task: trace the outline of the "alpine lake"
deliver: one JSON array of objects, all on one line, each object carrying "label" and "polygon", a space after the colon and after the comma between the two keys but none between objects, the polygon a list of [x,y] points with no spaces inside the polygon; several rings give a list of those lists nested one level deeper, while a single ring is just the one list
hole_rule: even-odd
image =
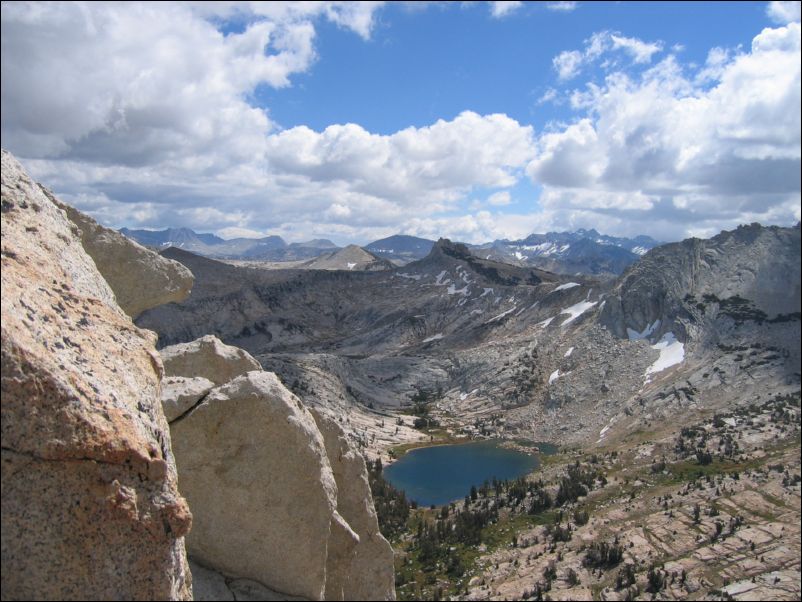
[{"label": "alpine lake", "polygon": [[[384,469],[384,478],[395,487],[404,491],[407,497],[422,506],[441,505],[462,499],[469,493],[472,486],[480,487],[485,481],[517,479],[534,471],[540,466],[539,456],[556,452],[556,446],[544,443],[524,443],[515,447],[504,446],[500,440],[484,440],[474,442],[450,445],[440,445],[414,449],[408,452],[397,461]],[[531,446],[532,452],[524,452],[519,448]]]}]

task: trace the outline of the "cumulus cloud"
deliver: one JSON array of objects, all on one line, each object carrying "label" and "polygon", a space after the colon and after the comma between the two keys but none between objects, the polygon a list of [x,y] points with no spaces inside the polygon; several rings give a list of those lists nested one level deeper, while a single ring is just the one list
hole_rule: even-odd
[{"label": "cumulus cloud", "polygon": [[391,135],[372,134],[357,124],[333,125],[318,133],[303,125],[268,136],[265,157],[271,170],[302,185],[340,187],[347,195],[384,200],[400,207],[447,208],[475,186],[488,187],[512,186],[533,153],[533,130],[502,114],[481,116],[472,112],[463,112],[451,121],[440,120],[428,127],[405,129]]},{"label": "cumulus cloud", "polygon": [[774,22],[783,25],[794,22],[800,22],[800,8],[802,4],[797,0],[795,1],[773,1],[769,2],[766,8],[766,15]]},{"label": "cumulus cloud", "polygon": [[628,52],[631,56],[635,63],[642,64],[651,62],[652,55],[662,50],[662,44],[658,42],[654,43],[647,43],[636,38],[632,38],[610,34],[609,38],[612,43],[612,49],[622,49]]},{"label": "cumulus cloud", "polygon": [[523,1],[494,1],[490,3],[491,15],[495,18],[502,18],[507,16],[518,10],[523,5]]},{"label": "cumulus cloud", "polygon": [[568,80],[573,78],[578,75],[585,60],[585,56],[580,51],[563,51],[553,59],[553,65],[558,74],[559,80]]},{"label": "cumulus cloud", "polygon": [[[751,220],[785,224],[800,218],[800,35],[798,22],[762,31],[748,52],[714,47],[701,67],[683,65],[672,55],[652,65],[663,44],[600,31],[554,65],[563,81],[575,77],[591,62],[607,63],[605,82],[578,87],[570,93],[549,89],[538,103],[569,99],[574,118],[535,134],[534,128],[502,114],[482,115],[468,111],[422,126],[379,135],[351,122],[316,130],[303,126],[283,129],[248,101],[258,86],[287,87],[316,61],[315,31],[322,19],[366,40],[373,34],[378,3],[262,3],[240,2],[154,3],[2,3],[2,144],[17,154],[30,171],[67,200],[110,226],[160,227],[181,225],[230,235],[276,233],[292,240],[320,237],[362,242],[400,232],[431,237],[446,235],[471,242],[522,236],[536,230],[590,227],[622,234],[649,233],[664,239],[715,233],[720,228]],[[543,189],[539,201],[516,197],[516,208],[530,200],[533,213],[512,214],[510,189],[527,174]]]},{"label": "cumulus cloud", "polygon": [[565,209],[576,215],[593,216],[612,231],[633,228],[667,238],[680,237],[690,233],[707,234],[750,220],[782,224],[799,220],[800,206],[800,26],[796,22],[783,27],[766,29],[754,38],[750,52],[736,54],[720,49],[711,50],[707,62],[694,77],[671,56],[636,77],[620,72],[608,74],[603,85],[590,85],[575,94],[571,103],[588,115],[567,127],[539,136],[537,157],[527,167],[531,178],[545,187],[539,203],[548,210]]},{"label": "cumulus cloud", "polygon": [[[552,64],[561,81],[566,81],[578,76],[582,69],[596,61],[605,54],[620,51],[629,56],[635,64],[645,64],[650,63],[653,55],[663,50],[663,42],[646,42],[637,38],[627,37],[615,32],[604,31],[595,33],[584,42],[584,49],[564,51],[553,58]],[[605,66],[616,66],[616,61],[606,61]]]}]

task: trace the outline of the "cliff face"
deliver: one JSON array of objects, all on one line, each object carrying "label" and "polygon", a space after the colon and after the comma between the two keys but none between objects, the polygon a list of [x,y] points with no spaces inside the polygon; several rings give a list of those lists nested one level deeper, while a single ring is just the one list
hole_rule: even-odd
[{"label": "cliff face", "polygon": [[[158,401],[162,364],[154,350],[155,334],[137,328],[115,300],[115,294],[83,247],[81,231],[26,174],[11,155],[2,153],[2,599],[191,599],[192,592],[183,536],[190,530],[191,513],[179,492],[168,427]],[[139,247],[142,275],[158,265],[186,275],[186,271]],[[137,302],[141,308],[159,303],[142,292]],[[176,299],[186,295],[186,282],[176,287]],[[107,230],[99,227],[87,235],[91,239]]]},{"label": "cliff face", "polygon": [[717,317],[711,311],[711,306],[720,313],[731,314],[736,318],[750,316],[762,319],[771,319],[800,312],[800,228],[763,227],[757,223],[721,233],[708,240],[692,239],[665,245],[651,250],[619,279],[607,301],[601,320],[619,337],[627,337],[627,329],[640,332],[659,319],[657,336],[674,329],[683,339],[693,335],[701,321]]},{"label": "cliff face", "polygon": [[155,349],[156,334],[136,327],[130,317],[158,304],[185,299],[194,278],[188,269],[132,242],[62,203],[30,179],[11,155],[2,153],[2,599],[192,599],[193,587],[184,539],[195,562],[199,599],[394,599],[392,549],[378,532],[363,459],[331,423],[318,423],[300,401],[246,352],[209,336],[163,351],[164,362]]}]

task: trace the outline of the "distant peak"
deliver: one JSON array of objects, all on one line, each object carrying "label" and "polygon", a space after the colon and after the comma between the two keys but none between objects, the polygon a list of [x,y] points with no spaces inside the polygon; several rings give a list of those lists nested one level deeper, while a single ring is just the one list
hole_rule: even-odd
[{"label": "distant peak", "polygon": [[467,246],[461,243],[453,242],[449,239],[441,238],[434,245],[433,252],[438,252],[457,259],[469,259],[472,255]]}]

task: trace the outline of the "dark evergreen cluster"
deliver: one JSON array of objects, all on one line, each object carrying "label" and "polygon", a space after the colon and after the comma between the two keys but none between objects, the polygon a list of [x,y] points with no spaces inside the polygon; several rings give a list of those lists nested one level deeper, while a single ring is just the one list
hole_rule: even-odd
[{"label": "dark evergreen cluster", "polygon": [[557,506],[562,506],[567,503],[574,502],[580,497],[586,496],[589,490],[594,489],[597,479],[601,481],[602,486],[606,483],[606,479],[600,471],[591,467],[582,467],[578,461],[573,465],[569,466],[566,474],[560,481],[558,490],[555,501]]},{"label": "dark evergreen cluster", "polygon": [[605,541],[601,542],[592,542],[587,549],[583,561],[583,565],[588,568],[601,569],[608,569],[614,567],[622,561],[624,550],[617,537],[610,543]]},{"label": "dark evergreen cluster", "polygon": [[378,519],[380,532],[387,538],[391,539],[405,531],[411,505],[408,501],[404,492],[395,488],[383,478],[383,468],[380,458],[373,462],[366,462],[371,490]]}]

